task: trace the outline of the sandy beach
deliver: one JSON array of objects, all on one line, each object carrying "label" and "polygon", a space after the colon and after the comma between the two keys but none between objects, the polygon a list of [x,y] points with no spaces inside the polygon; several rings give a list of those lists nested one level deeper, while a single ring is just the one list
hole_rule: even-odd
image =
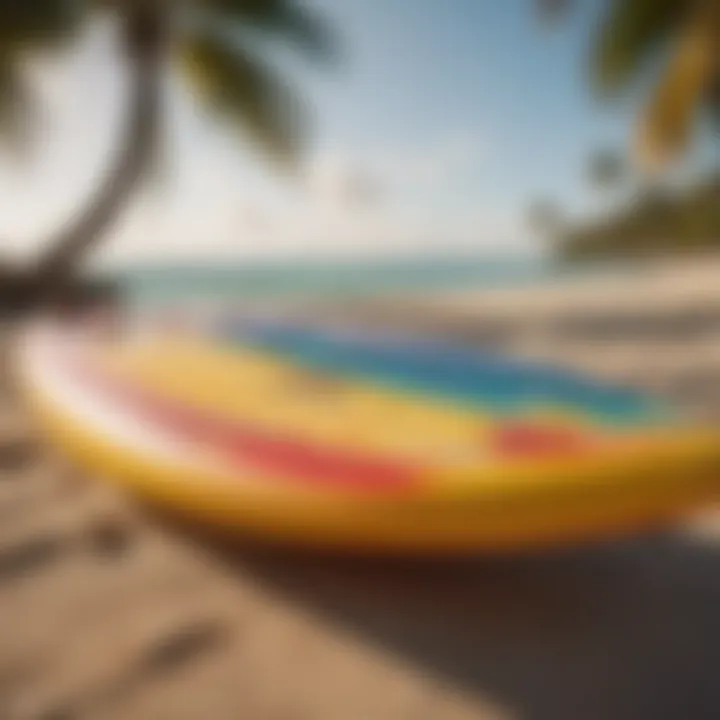
[{"label": "sandy beach", "polygon": [[[720,704],[720,524],[712,512],[664,535],[534,556],[440,562],[379,561],[294,555],[220,541],[177,526],[73,468],[43,444],[11,391],[3,368],[0,433],[0,718],[11,720],[455,720],[715,720]],[[491,347],[563,362],[664,393],[692,412],[720,419],[720,260],[672,269],[660,267],[612,279],[572,280],[544,289],[451,293],[375,300],[309,310],[337,320],[433,328]]]}]

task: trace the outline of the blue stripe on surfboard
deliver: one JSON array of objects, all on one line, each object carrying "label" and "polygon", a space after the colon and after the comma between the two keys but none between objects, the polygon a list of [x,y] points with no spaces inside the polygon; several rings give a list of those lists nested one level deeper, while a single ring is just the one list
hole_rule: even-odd
[{"label": "blue stripe on surfboard", "polygon": [[234,323],[220,328],[220,336],[257,349],[270,352],[317,370],[370,379],[387,387],[437,396],[467,407],[500,413],[513,413],[550,405],[566,407],[614,424],[652,423],[666,418],[665,408],[640,393],[604,384],[563,369],[518,361],[475,350],[427,340],[340,336],[331,332],[274,323]]}]

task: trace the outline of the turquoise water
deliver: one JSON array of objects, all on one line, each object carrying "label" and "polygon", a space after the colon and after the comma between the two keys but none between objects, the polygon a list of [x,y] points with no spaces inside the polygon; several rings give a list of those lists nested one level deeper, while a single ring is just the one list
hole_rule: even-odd
[{"label": "turquoise water", "polygon": [[428,257],[356,262],[308,262],[253,264],[206,263],[189,266],[158,265],[132,268],[118,275],[132,298],[142,302],[167,301],[199,298],[216,299],[278,297],[298,295],[337,296],[364,295],[407,290],[477,288],[487,288],[547,282],[570,273],[594,272],[595,268],[566,267],[535,258],[494,259],[471,257]]}]

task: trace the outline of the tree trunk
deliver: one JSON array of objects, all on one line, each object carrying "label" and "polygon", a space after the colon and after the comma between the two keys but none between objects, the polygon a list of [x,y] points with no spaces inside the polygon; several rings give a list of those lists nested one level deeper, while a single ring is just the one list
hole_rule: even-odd
[{"label": "tree trunk", "polygon": [[130,103],[124,136],[117,157],[105,179],[96,191],[84,211],[48,243],[49,249],[40,259],[36,268],[35,278],[42,299],[53,297],[70,282],[82,259],[99,241],[123,211],[137,189],[156,151],[160,127],[162,96],[161,84],[166,40],[167,19],[160,3],[141,3],[135,8],[125,11],[123,31],[131,92]]}]

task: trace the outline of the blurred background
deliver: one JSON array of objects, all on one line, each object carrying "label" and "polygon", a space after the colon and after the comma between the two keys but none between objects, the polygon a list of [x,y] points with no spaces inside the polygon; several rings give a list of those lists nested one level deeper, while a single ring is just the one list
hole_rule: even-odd
[{"label": "blurred background", "polygon": [[[466,263],[478,264],[478,282],[538,274],[527,264],[709,251],[717,239],[718,89],[713,3],[689,0],[468,2],[298,3],[209,2],[159,3],[158,17],[132,17],[132,4],[36,1],[3,4],[3,138],[1,238],[4,261],[106,268],[131,278],[194,268],[282,269],[290,286],[294,269],[300,274],[323,265],[356,266],[367,284],[376,264],[384,283],[393,282],[394,266],[432,280],[422,267],[464,265],[465,285],[476,280]],[[493,273],[479,267],[482,262],[498,264]]]},{"label": "blurred background", "polygon": [[[720,417],[720,2],[712,0],[0,0],[0,306],[5,350],[18,323],[39,311],[111,299],[127,309],[279,306],[288,314],[377,329],[415,328],[534,359],[550,360],[667,397],[689,413],[716,422]],[[41,448],[5,377],[0,448],[0,716],[12,718],[359,718],[716,719],[719,651],[717,520],[711,516],[682,537],[541,558],[417,567],[285,559],[192,541],[146,519],[108,491],[87,487],[60,460]]]},{"label": "blurred background", "polygon": [[590,360],[631,380],[642,378],[682,396],[699,395],[706,412],[714,412],[716,350],[711,340],[720,332],[720,300],[716,286],[720,170],[717,2],[710,0],[571,0],[334,2],[237,1],[120,3],[37,0],[21,4],[2,2],[2,161],[0,165],[0,267],[4,309],[33,308],[82,279],[90,289],[114,288],[131,304],[289,299],[294,307],[309,300],[350,299],[355,314],[388,318],[387,298],[403,322],[440,313],[486,341],[491,336],[540,353],[561,348],[564,359]]}]

